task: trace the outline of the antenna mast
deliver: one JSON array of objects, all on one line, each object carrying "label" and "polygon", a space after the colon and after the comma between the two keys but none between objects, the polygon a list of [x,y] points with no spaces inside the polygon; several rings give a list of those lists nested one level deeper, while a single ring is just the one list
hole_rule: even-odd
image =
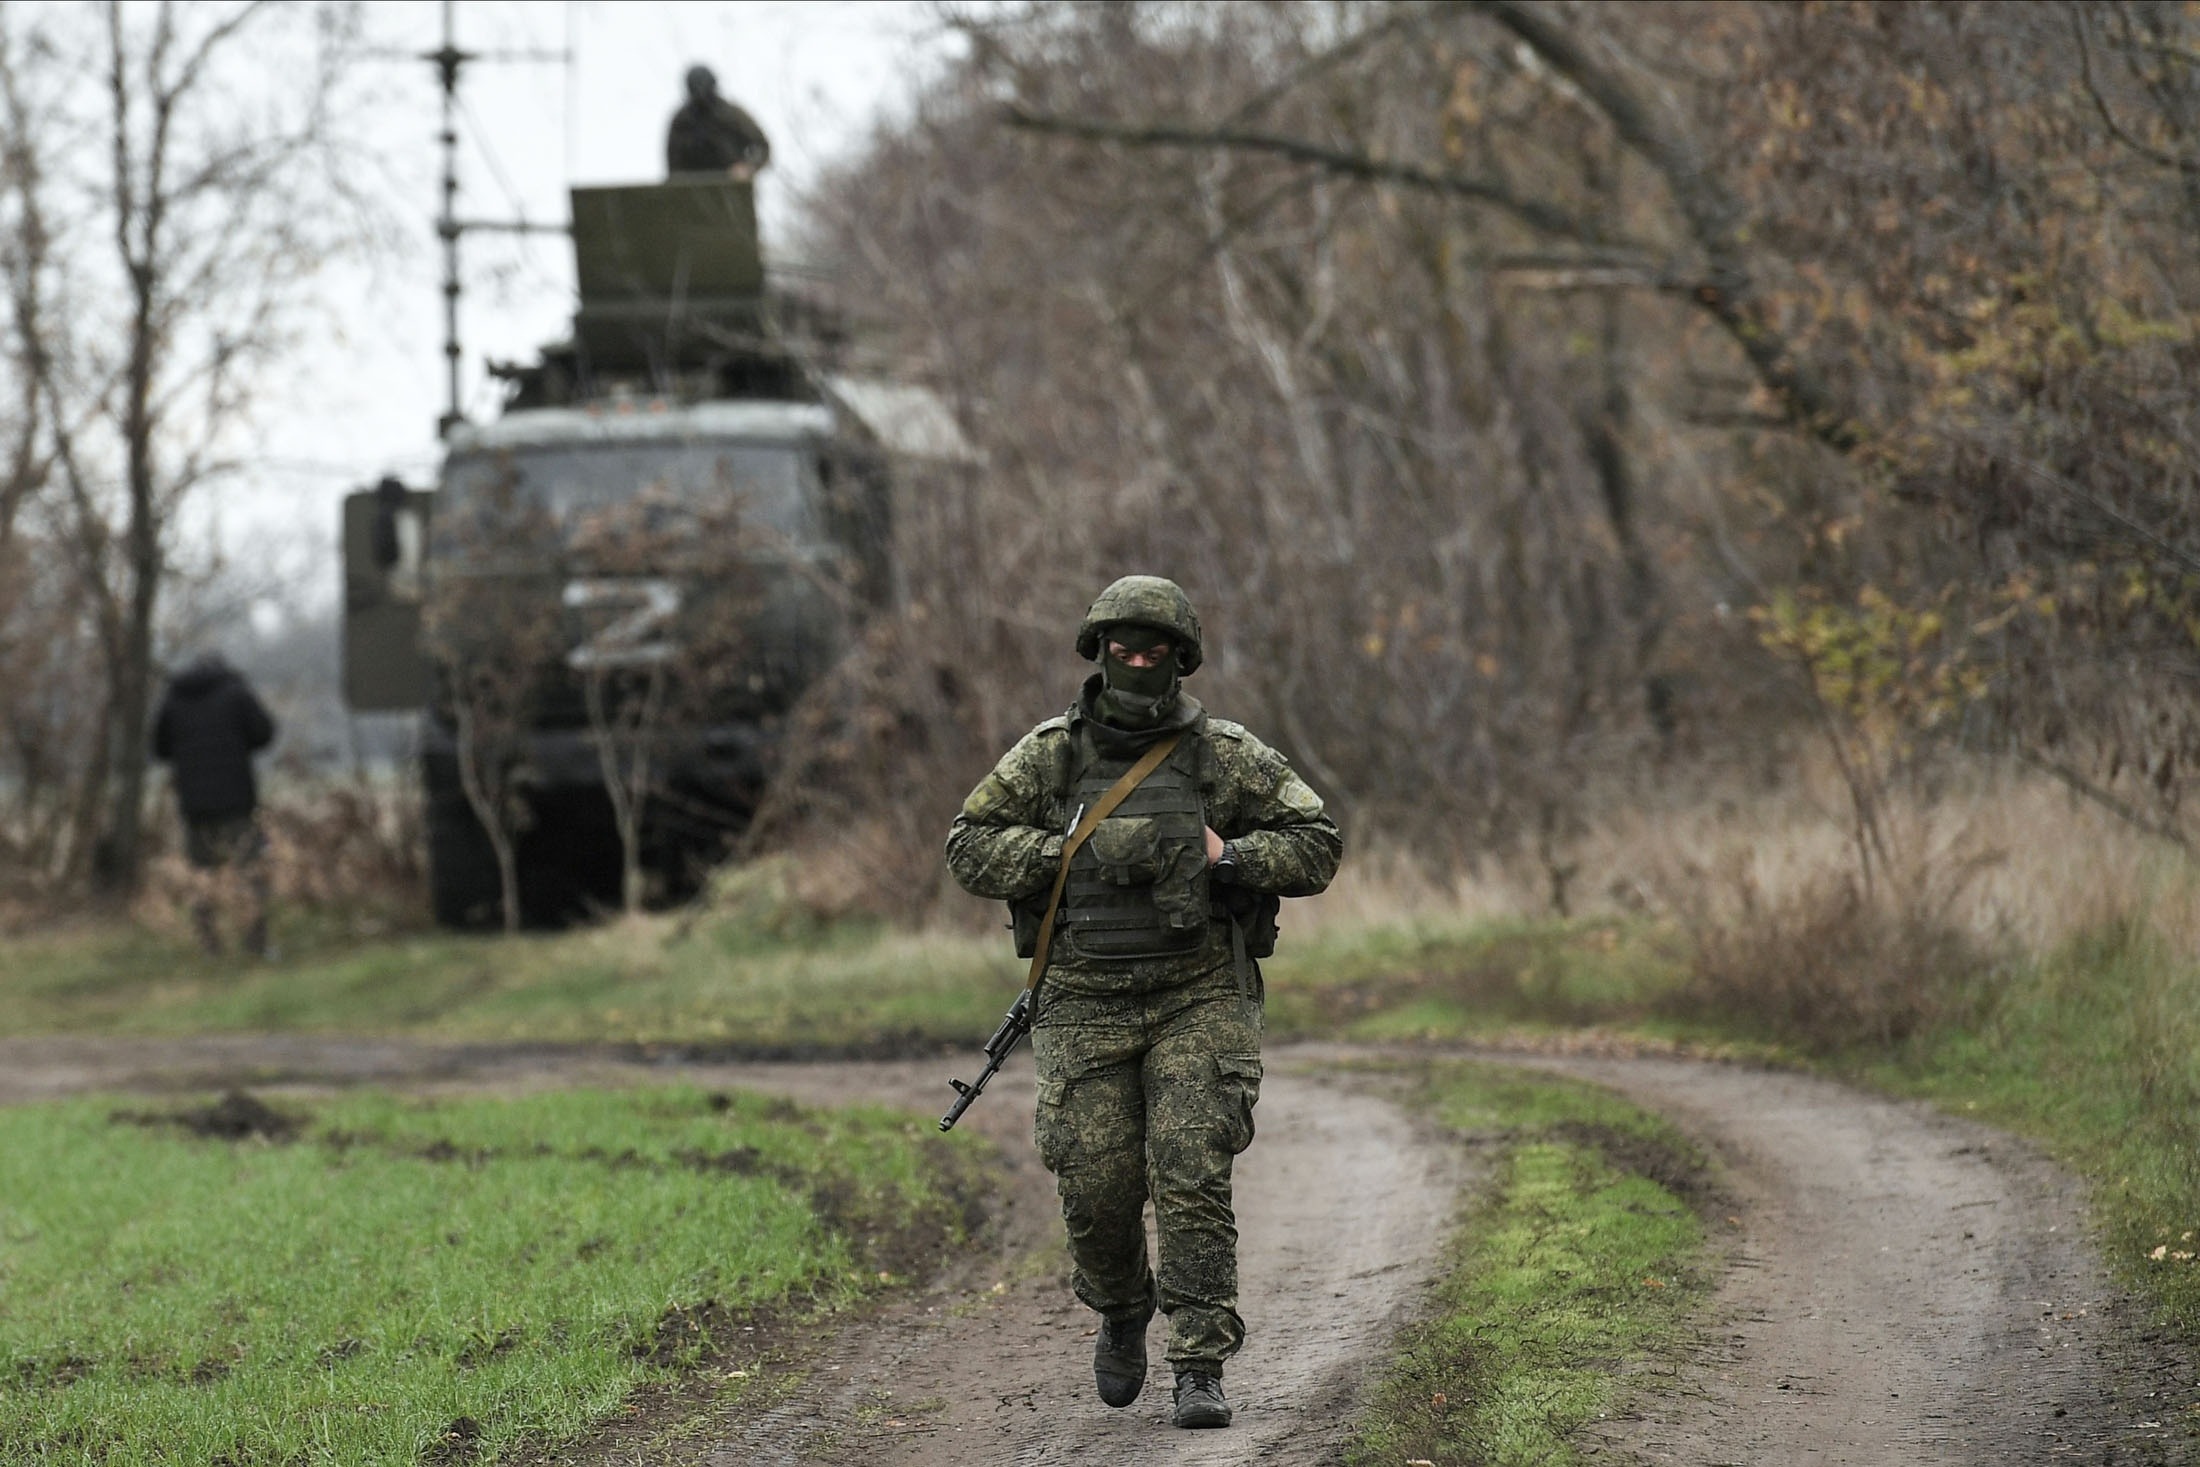
[{"label": "antenna mast", "polygon": [[481,53],[458,49],[455,38],[455,0],[442,0],[442,46],[421,56],[436,69],[442,96],[440,142],[443,154],[441,206],[435,225],[445,258],[443,280],[447,406],[438,421],[438,437],[445,437],[464,420],[460,386],[462,350],[459,337],[459,301],[463,289],[459,243],[465,233],[483,231],[523,234],[568,234],[566,224],[536,224],[528,221],[461,220],[458,216],[458,144],[457,119],[460,76],[465,65],[476,60],[555,60],[571,65],[572,50]]}]

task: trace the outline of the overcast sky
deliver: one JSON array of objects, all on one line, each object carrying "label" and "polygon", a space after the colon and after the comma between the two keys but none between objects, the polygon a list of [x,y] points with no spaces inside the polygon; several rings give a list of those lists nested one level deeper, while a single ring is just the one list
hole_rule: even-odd
[{"label": "overcast sky", "polygon": [[[802,192],[828,163],[854,150],[875,124],[907,105],[918,80],[953,54],[957,44],[928,4],[870,0],[755,0],[742,3],[610,3],[597,0],[466,0],[455,7],[459,46],[489,54],[465,73],[460,131],[463,217],[563,222],[567,185],[647,182],[662,176],[664,126],[682,98],[682,74],[697,61],[715,69],[722,92],[751,110],[772,138],[774,161],[759,183],[767,252],[784,247]],[[392,163],[391,210],[409,232],[404,256],[368,270],[332,272],[327,284],[337,339],[306,355],[260,417],[264,467],[205,505],[227,559],[280,559],[305,603],[324,605],[335,595],[334,534],[342,494],[390,472],[426,485],[439,455],[433,426],[444,405],[439,252],[432,231],[440,168],[438,95],[429,65],[407,57],[440,44],[443,6],[421,1],[368,5],[367,19],[383,58],[376,144]],[[573,305],[571,246],[560,236],[467,238],[461,326],[467,411],[484,415],[497,399],[481,368],[484,358],[519,359],[567,330]],[[572,61],[496,59],[496,52],[569,52]]]}]

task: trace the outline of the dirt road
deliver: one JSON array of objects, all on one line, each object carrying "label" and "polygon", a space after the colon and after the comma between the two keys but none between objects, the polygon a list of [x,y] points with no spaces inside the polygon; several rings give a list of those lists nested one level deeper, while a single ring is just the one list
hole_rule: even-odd
[{"label": "dirt road", "polygon": [[2200,1397],[2191,1363],[2166,1345],[2149,1343],[2144,1311],[2115,1291],[2087,1237],[2083,1189],[2074,1179],[2010,1136],[1915,1105],[1881,1099],[1814,1077],[1664,1060],[1548,1059],[1528,1063],[1614,1087],[1690,1132],[1720,1157],[1735,1203],[1727,1269],[1708,1336],[1679,1378],[1646,1402],[1640,1416],[1596,1433],[1623,1458],[1706,1467],[1727,1464],[1843,1463],[1847,1467],[1912,1467],[1916,1464],[2167,1463],[2194,1460],[2188,1410]]},{"label": "dirt road", "polygon": [[[2192,1460],[2180,1420],[2200,1395],[2190,1364],[2147,1337],[2139,1311],[2115,1294],[2087,1243],[2079,1186],[2017,1142],[1984,1128],[1805,1077],[1675,1060],[1501,1057],[1607,1084],[1670,1116],[1719,1157],[1732,1207],[1721,1211],[1730,1264],[1701,1344],[1675,1377],[1646,1379],[1639,1413],[1598,1426],[1585,1444],[1596,1460],[1694,1464],[2171,1463]],[[1421,1291],[1469,1173],[1457,1155],[1382,1095],[1379,1082],[1337,1074],[1331,1049],[1272,1050],[1258,1141],[1241,1164],[1242,1292],[1252,1340],[1228,1375],[1239,1423],[1231,1431],[1188,1435],[1166,1427],[1166,1371],[1131,1409],[1109,1412],[1089,1392],[1089,1318],[1068,1296],[1050,1183],[1029,1149],[1029,1065],[1013,1065],[966,1122],[1001,1141],[1009,1168],[999,1237],[926,1292],[897,1301],[859,1327],[760,1362],[756,1406],[717,1415],[683,1447],[651,1449],[640,1459],[735,1463],[1324,1463],[1336,1461],[1354,1397]],[[95,1089],[253,1083],[382,1083],[434,1089],[628,1082],[674,1069],[629,1057],[550,1049],[290,1039],[0,1041],[0,1101]],[[682,1077],[827,1102],[862,1097],[937,1113],[950,1066],[930,1062],[679,1067]],[[604,1460],[636,1461],[632,1438],[600,1443]]]}]

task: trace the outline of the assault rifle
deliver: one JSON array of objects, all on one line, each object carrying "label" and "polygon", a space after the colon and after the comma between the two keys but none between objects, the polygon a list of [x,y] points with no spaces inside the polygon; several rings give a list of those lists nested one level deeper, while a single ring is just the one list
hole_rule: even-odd
[{"label": "assault rifle", "polygon": [[1000,1069],[1007,1058],[1030,1031],[1032,990],[1028,988],[1020,992],[997,1030],[984,1046],[987,1062],[974,1082],[967,1083],[952,1077],[949,1084],[958,1092],[958,1099],[938,1124],[942,1132],[950,1130],[982,1092],[987,1083]]}]

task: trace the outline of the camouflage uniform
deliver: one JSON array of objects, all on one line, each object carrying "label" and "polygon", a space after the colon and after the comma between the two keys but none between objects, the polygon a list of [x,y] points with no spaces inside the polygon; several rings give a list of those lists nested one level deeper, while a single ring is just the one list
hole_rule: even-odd
[{"label": "camouflage uniform", "polygon": [[[1113,1318],[1158,1308],[1170,1318],[1169,1364],[1215,1376],[1241,1345],[1231,1173],[1234,1158],[1250,1141],[1262,1074],[1259,969],[1239,960],[1227,920],[1209,920],[1197,948],[1165,958],[1095,961],[1057,939],[1042,982],[1033,1038],[1038,1078],[1036,1139],[1044,1162],[1057,1177],[1074,1264],[1074,1292],[1092,1309]],[[1237,724],[1207,716],[1195,700],[1177,693],[1163,723],[1189,734],[1167,762],[1197,784],[1207,824],[1233,845],[1237,886],[1284,896],[1310,895],[1325,888],[1339,861],[1342,839],[1319,798],[1277,752]],[[947,861],[958,882],[975,895],[1010,900],[1046,895],[1077,812],[1078,765],[1108,728],[1095,711],[1103,680],[1096,675],[1070,712],[1042,723],[1016,744],[967,799],[947,840]],[[1142,1212],[1151,1196],[1160,1246],[1158,1278],[1148,1265]]]}]

